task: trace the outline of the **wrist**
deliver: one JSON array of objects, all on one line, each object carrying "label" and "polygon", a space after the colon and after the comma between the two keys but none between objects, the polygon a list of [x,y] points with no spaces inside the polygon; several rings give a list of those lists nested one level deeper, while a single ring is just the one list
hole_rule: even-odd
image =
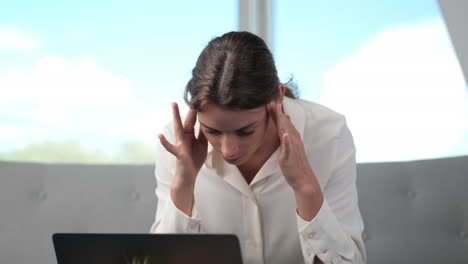
[{"label": "wrist", "polygon": [[323,196],[322,192],[320,189],[320,187],[306,185],[297,188],[293,188],[296,198],[309,199],[315,199],[319,198]]},{"label": "wrist", "polygon": [[170,195],[173,202],[176,207],[185,214],[190,217],[192,214],[192,210],[194,199],[194,188],[195,184],[189,181],[185,181],[177,180],[177,177],[176,177],[170,187]]},{"label": "wrist", "polygon": [[193,193],[193,192],[195,185],[195,181],[193,180],[185,179],[182,177],[178,177],[176,176],[170,187],[172,193],[173,192],[183,192],[181,193],[189,192]]},{"label": "wrist", "polygon": [[296,194],[310,195],[318,193],[321,193],[321,189],[317,179],[316,178],[315,174],[310,170],[309,171],[303,170],[303,172],[291,178],[295,179],[296,180],[290,182],[290,185]]},{"label": "wrist", "polygon": [[291,187],[294,191],[295,193],[300,194],[307,195],[311,195],[319,193],[321,193],[321,189],[317,181],[309,180],[307,181],[297,182],[293,185]]},{"label": "wrist", "polygon": [[305,221],[310,221],[315,218],[319,211],[323,203],[324,199],[323,193],[321,192],[320,187],[310,186],[302,186],[304,188],[294,189],[296,201],[298,215]]}]

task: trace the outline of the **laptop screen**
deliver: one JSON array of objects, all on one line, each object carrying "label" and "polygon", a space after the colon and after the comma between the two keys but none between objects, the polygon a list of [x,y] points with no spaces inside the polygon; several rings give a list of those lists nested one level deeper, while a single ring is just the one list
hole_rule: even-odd
[{"label": "laptop screen", "polygon": [[195,264],[199,263],[208,264],[217,264],[221,263],[232,264],[242,264],[241,253],[238,238],[234,235],[190,234],[63,234],[53,234],[53,241],[58,263],[59,264],[175,264]]}]

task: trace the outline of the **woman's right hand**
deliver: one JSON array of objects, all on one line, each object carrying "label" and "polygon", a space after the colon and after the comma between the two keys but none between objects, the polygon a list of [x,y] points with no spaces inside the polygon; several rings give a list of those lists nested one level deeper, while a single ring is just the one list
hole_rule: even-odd
[{"label": "woman's right hand", "polygon": [[194,127],[197,119],[197,111],[190,109],[183,125],[177,103],[172,103],[173,120],[175,137],[175,144],[170,143],[163,134],[159,134],[159,140],[166,150],[176,157],[176,174],[171,187],[176,188],[189,187],[189,189],[193,188],[199,171],[206,159],[207,155],[207,149],[208,143],[206,138],[201,130],[199,132],[198,137],[195,137]]}]

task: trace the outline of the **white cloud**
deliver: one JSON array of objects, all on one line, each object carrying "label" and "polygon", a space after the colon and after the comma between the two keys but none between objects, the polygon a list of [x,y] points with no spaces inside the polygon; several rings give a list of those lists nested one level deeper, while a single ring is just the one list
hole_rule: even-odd
[{"label": "white cloud", "polygon": [[[110,138],[127,138],[149,142],[154,142],[158,140],[157,135],[164,132],[163,131],[165,127],[172,119],[172,112],[170,104],[167,104],[167,107],[159,107],[153,110],[144,110],[131,115],[123,121],[115,126],[109,128],[106,134]],[[185,120],[185,115],[189,108],[182,102],[178,102],[179,108],[182,115],[182,120]]]},{"label": "white cloud", "polygon": [[411,26],[398,28],[381,33],[364,45],[350,57],[341,62],[328,72],[325,77],[322,98],[322,103],[346,115],[356,143],[359,161],[376,161],[432,158],[447,154],[461,139],[468,130],[468,98],[463,75],[451,45],[445,28],[442,22],[437,21]]},{"label": "white cloud", "polygon": [[85,58],[73,61],[57,56],[47,56],[38,60],[29,71],[12,70],[5,72],[0,72],[0,100],[1,114],[11,121],[0,120],[0,144],[4,150],[13,150],[34,142],[49,140],[57,140],[78,139],[85,145],[89,142],[93,143],[102,137],[102,131],[111,126],[119,116],[126,113],[126,107],[131,99],[133,87],[129,80],[104,69],[91,58]]},{"label": "white cloud", "polygon": [[12,51],[31,51],[36,49],[40,46],[40,42],[38,38],[29,33],[23,32],[17,29],[11,28],[0,28],[0,52],[5,51],[11,52]]},{"label": "white cloud", "polygon": [[103,112],[111,111],[127,103],[133,89],[129,80],[103,69],[92,58],[86,58],[76,61],[72,61],[56,56],[46,56],[37,61],[30,72],[9,71],[0,74],[0,85],[2,94],[0,106],[14,108],[20,105],[29,105],[29,116],[24,117],[34,120],[45,121],[62,121],[68,112],[81,109],[90,109]]}]

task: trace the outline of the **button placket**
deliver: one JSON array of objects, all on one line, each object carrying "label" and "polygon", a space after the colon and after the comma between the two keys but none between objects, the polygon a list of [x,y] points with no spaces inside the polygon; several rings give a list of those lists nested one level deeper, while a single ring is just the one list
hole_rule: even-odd
[{"label": "button placket", "polygon": [[244,226],[245,233],[244,234],[245,244],[246,250],[250,256],[251,255],[263,257],[262,238],[262,229],[259,209],[257,204],[255,200],[250,197],[243,196],[243,207],[245,215]]}]

